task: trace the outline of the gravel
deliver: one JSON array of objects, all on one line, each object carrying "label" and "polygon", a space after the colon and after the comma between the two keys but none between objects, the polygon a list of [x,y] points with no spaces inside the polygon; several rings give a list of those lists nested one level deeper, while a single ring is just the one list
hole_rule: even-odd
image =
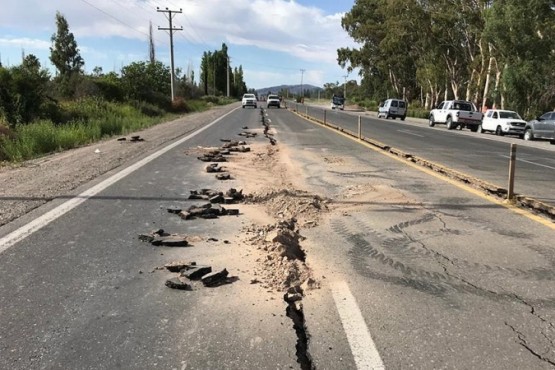
[{"label": "gravel", "polygon": [[[125,141],[117,141],[123,137],[114,137],[83,147],[50,155],[16,164],[4,163],[0,165],[0,227],[18,218],[36,208],[59,197],[67,197],[72,195],[78,187],[121,166],[126,165],[154,151],[168,143],[188,134],[209,123],[226,113],[236,108],[237,103],[225,106],[218,106],[204,112],[189,114],[173,121],[163,123],[141,131],[128,134]],[[145,141],[131,141],[130,137],[139,135]]]}]

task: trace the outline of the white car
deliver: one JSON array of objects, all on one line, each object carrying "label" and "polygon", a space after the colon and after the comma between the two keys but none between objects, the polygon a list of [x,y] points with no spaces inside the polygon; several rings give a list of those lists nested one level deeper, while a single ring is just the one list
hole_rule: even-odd
[{"label": "white car", "polygon": [[507,110],[490,109],[485,112],[481,125],[479,127],[479,132],[492,132],[499,136],[508,135],[517,135],[523,138],[526,122],[516,112]]},{"label": "white car", "polygon": [[268,95],[266,103],[267,104],[267,108],[269,108],[272,106],[277,107],[275,108],[280,108],[280,99],[278,95],[275,95],[271,94],[269,95]]},{"label": "white car", "polygon": [[257,108],[257,99],[255,95],[253,94],[244,94],[242,100],[242,108],[245,108],[245,106],[252,106],[255,108]]}]

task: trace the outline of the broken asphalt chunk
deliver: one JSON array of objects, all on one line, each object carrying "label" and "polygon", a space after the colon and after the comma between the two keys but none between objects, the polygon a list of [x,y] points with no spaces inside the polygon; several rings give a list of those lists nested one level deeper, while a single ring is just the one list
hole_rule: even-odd
[{"label": "broken asphalt chunk", "polygon": [[183,290],[191,290],[191,286],[178,278],[174,278],[166,280],[165,285],[170,288],[174,289]]},{"label": "broken asphalt chunk", "polygon": [[154,237],[154,238],[150,243],[155,246],[179,247],[181,247],[188,246],[189,244],[185,236],[179,235],[171,235],[169,236],[160,236]]},{"label": "broken asphalt chunk", "polygon": [[209,200],[212,203],[222,203],[224,202],[224,198],[221,194],[217,194],[217,195],[210,197]]},{"label": "broken asphalt chunk", "polygon": [[191,268],[196,266],[196,262],[171,262],[163,266],[168,270],[168,271],[176,273],[188,268]]},{"label": "broken asphalt chunk", "polygon": [[198,280],[202,278],[204,276],[212,272],[212,268],[209,266],[190,266],[192,267],[182,269],[181,272],[181,276],[185,277],[191,280]]},{"label": "broken asphalt chunk", "polygon": [[298,293],[285,293],[284,296],[284,300],[288,303],[293,303],[302,300],[303,298],[302,294]]},{"label": "broken asphalt chunk", "polygon": [[231,175],[228,173],[221,173],[223,174],[218,174],[214,177],[216,177],[216,179],[221,180],[229,180],[231,179]]},{"label": "broken asphalt chunk", "polygon": [[152,241],[155,237],[164,236],[169,236],[168,232],[167,234],[163,229],[156,229],[158,230],[154,230],[147,234],[139,234],[138,239],[145,242],[152,242]]},{"label": "broken asphalt chunk", "polygon": [[218,272],[214,272],[206,275],[201,279],[203,284],[208,287],[213,287],[221,285],[227,283],[227,280],[228,272],[224,267],[224,269]]},{"label": "broken asphalt chunk", "polygon": [[206,167],[206,172],[211,173],[217,172],[221,172],[223,169],[223,167],[218,167],[220,166],[216,163],[212,163]]}]

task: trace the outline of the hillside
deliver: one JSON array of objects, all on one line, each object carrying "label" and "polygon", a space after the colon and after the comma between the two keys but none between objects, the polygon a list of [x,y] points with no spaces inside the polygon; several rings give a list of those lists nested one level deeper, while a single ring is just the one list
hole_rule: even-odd
[{"label": "hillside", "polygon": [[[290,94],[299,94],[301,91],[301,84],[297,85],[282,85],[263,88],[257,89],[256,91],[258,95],[266,95],[270,93],[274,93],[277,94],[284,90],[288,90]],[[322,91],[324,90],[320,87],[308,84],[303,84],[302,89],[306,91],[309,90],[309,91],[318,90]]]}]

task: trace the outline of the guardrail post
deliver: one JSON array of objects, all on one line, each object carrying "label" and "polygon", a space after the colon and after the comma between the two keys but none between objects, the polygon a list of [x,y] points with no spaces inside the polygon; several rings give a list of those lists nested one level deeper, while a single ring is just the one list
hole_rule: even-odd
[{"label": "guardrail post", "polygon": [[359,114],[358,119],[358,139],[360,140],[362,139],[361,128],[361,117]]},{"label": "guardrail post", "polygon": [[515,144],[511,144],[510,151],[509,173],[508,187],[507,198],[508,201],[513,201],[514,195],[514,185],[515,169],[516,155],[516,151],[517,145]]},{"label": "guardrail post", "polygon": [[324,125],[326,125],[326,114],[327,110],[325,108],[324,110],[323,119]]}]

